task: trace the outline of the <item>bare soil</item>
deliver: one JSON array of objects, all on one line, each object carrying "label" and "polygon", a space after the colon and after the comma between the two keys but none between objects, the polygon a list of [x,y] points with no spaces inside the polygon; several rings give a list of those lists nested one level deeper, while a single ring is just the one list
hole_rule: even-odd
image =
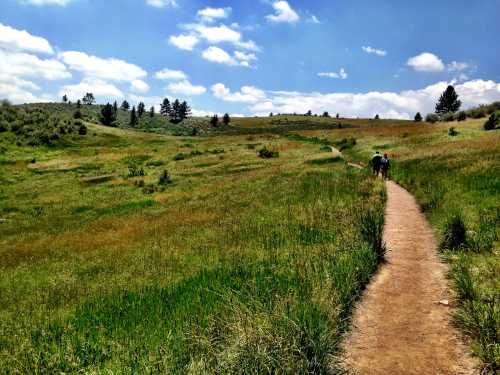
[{"label": "bare soil", "polygon": [[384,240],[387,246],[386,262],[368,287],[354,314],[352,330],[344,344],[345,358],[343,364],[347,371],[356,374],[427,374],[475,374],[474,362],[455,327],[450,323],[451,298],[449,286],[446,278],[447,266],[438,259],[436,240],[429,225],[412,195],[393,182],[387,181],[388,197],[384,235]]}]

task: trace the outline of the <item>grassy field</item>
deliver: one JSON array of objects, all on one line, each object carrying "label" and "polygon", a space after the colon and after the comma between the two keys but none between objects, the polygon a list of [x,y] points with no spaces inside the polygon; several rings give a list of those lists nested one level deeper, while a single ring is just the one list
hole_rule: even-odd
[{"label": "grassy field", "polygon": [[[380,240],[385,193],[381,182],[367,178],[367,173],[350,168],[319,145],[272,134],[201,137],[174,137],[87,124],[88,135],[67,139],[64,146],[43,147],[17,146],[13,133],[0,133],[0,217],[4,222],[0,224],[0,373],[42,374],[83,372],[88,373],[325,373],[334,370],[341,333],[347,329],[351,305],[378,266],[383,249]],[[259,159],[258,152],[264,146],[280,153],[278,158]],[[171,180],[158,181],[167,170]]]},{"label": "grassy field", "polygon": [[[500,370],[500,249],[500,134],[497,130],[483,131],[484,118],[459,122],[431,124],[391,124],[386,122],[383,126],[373,124],[354,129],[342,129],[334,132],[324,131],[299,132],[303,136],[332,142],[340,137],[356,139],[356,147],[346,149],[344,153],[348,159],[367,165],[369,158],[376,150],[389,153],[393,160],[391,177],[415,195],[434,228],[442,249],[442,257],[451,263],[450,278],[453,282],[459,308],[456,317],[456,322],[470,338],[473,351],[482,361],[485,371],[494,373]],[[449,127],[454,127],[458,134],[450,135]]]}]

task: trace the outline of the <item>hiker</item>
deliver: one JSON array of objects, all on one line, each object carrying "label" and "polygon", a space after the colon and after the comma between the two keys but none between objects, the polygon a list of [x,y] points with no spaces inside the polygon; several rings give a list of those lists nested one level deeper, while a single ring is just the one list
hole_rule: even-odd
[{"label": "hiker", "polygon": [[386,152],[380,162],[381,166],[382,176],[384,180],[387,180],[388,178],[388,172],[390,165],[390,160],[387,153]]},{"label": "hiker", "polygon": [[379,151],[376,151],[371,160],[371,162],[373,170],[373,174],[377,176],[378,177],[380,171],[381,165],[382,156],[380,155]]}]

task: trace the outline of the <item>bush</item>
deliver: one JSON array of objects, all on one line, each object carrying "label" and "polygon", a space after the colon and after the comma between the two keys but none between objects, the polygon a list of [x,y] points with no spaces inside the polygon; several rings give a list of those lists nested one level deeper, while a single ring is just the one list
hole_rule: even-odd
[{"label": "bush", "polygon": [[86,135],[87,133],[87,127],[83,124],[82,123],[79,127],[78,134],[81,135]]},{"label": "bush", "polygon": [[457,116],[457,120],[460,121],[465,121],[467,117],[466,113],[463,111],[461,111]]},{"label": "bush", "polygon": [[442,116],[442,120],[446,122],[451,122],[455,120],[455,117],[453,113],[449,112],[450,113],[447,113]]},{"label": "bush", "polygon": [[443,233],[443,240],[441,244],[441,249],[458,250],[462,248],[466,244],[467,236],[467,232],[465,224],[463,218],[461,214],[457,212],[450,214],[445,223]]},{"label": "bush", "polygon": [[488,120],[484,123],[484,129],[487,130],[494,130],[500,123],[500,113],[498,112],[492,113]]},{"label": "bush", "polygon": [[0,121],[0,133],[5,132],[9,130],[8,123],[5,121]]},{"label": "bush", "polygon": [[451,127],[450,129],[449,127],[448,134],[450,136],[455,136],[459,134],[457,130],[453,127]]},{"label": "bush", "polygon": [[172,182],[171,176],[169,172],[166,170],[164,170],[160,176],[158,181],[158,185],[165,186],[163,185],[171,184]]},{"label": "bush", "polygon": [[183,153],[180,153],[176,154],[173,158],[174,161],[178,161],[186,159],[186,155]]},{"label": "bush", "polygon": [[275,158],[279,157],[279,152],[275,150],[269,149],[268,148],[264,146],[262,149],[260,149],[258,153],[259,157],[264,158]]},{"label": "bush", "polygon": [[433,113],[431,113],[426,115],[425,121],[431,123],[435,123],[439,121],[440,119],[438,115]]},{"label": "bush", "polygon": [[470,115],[470,117],[475,118],[473,119],[483,118],[487,116],[487,112],[486,108],[482,107],[478,107],[480,108],[476,108],[469,111]]},{"label": "bush", "polygon": [[73,117],[75,119],[81,119],[83,117],[81,111],[78,109],[74,112]]}]

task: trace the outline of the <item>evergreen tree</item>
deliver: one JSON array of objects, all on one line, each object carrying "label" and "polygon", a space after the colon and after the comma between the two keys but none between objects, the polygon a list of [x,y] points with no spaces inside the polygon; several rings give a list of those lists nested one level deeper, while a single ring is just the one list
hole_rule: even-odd
[{"label": "evergreen tree", "polygon": [[161,104],[160,110],[160,114],[165,117],[169,117],[171,114],[171,105],[169,100],[167,99],[169,98],[165,98]]},{"label": "evergreen tree", "polygon": [[130,105],[125,99],[122,103],[120,108],[126,111],[128,111],[130,109]]},{"label": "evergreen tree", "polygon": [[212,118],[211,116],[210,123],[213,127],[217,127],[218,123],[218,115],[216,114],[214,114]]},{"label": "evergreen tree", "polygon": [[117,102],[115,101],[113,105],[113,110],[116,115],[118,111],[118,109]]},{"label": "evergreen tree", "polygon": [[231,120],[230,117],[228,113],[226,113],[225,115],[224,113],[223,120],[223,124],[227,126],[227,124],[228,126]]},{"label": "evergreen tree", "polygon": [[269,117],[273,117],[274,116],[272,111],[269,115]]},{"label": "evergreen tree", "polygon": [[94,93],[86,93],[82,100],[83,103],[90,106],[91,105],[95,103],[95,98],[93,94]]},{"label": "evergreen tree", "polygon": [[179,119],[182,120],[183,120],[187,118],[191,115],[191,109],[185,100],[180,104],[179,111]]},{"label": "evergreen tree", "polygon": [[80,109],[81,107],[81,101],[82,100],[78,99],[76,105],[77,109]]},{"label": "evergreen tree", "polygon": [[112,105],[108,103],[104,106],[103,106],[101,110],[100,121],[103,125],[108,126],[114,126],[116,119],[116,113],[115,113]]},{"label": "evergreen tree", "polygon": [[62,98],[63,103],[67,103],[68,102],[68,98],[67,95],[64,95]]},{"label": "evergreen tree", "polygon": [[312,112],[310,109],[306,114],[306,116],[312,116]]},{"label": "evergreen tree", "polygon": [[336,114],[336,119],[339,119],[340,117],[339,113]]},{"label": "evergreen tree", "polygon": [[138,119],[136,114],[136,110],[135,106],[133,106],[131,111],[129,125],[133,127],[134,127],[138,125]]},{"label": "evergreen tree", "polygon": [[328,118],[330,117],[329,113],[326,111],[325,111],[322,116]]},{"label": "evergreen tree", "polygon": [[420,122],[424,119],[423,118],[420,113],[421,112],[417,112],[417,114],[415,116],[414,121],[416,122]]},{"label": "evergreen tree", "polygon": [[176,121],[178,121],[180,118],[180,114],[181,104],[179,100],[177,98],[172,105],[171,115],[170,116]]},{"label": "evergreen tree", "polygon": [[145,110],[145,104],[142,102],[141,101],[138,105],[137,110],[137,114],[139,118],[144,114]]},{"label": "evergreen tree", "polygon": [[154,118],[155,114],[155,110],[154,106],[151,106],[149,113],[150,114],[150,118]]},{"label": "evergreen tree", "polygon": [[458,100],[458,96],[453,86],[449,85],[440,97],[438,103],[436,104],[436,108],[435,112],[438,114],[450,113],[455,113],[460,109],[462,102]]}]

